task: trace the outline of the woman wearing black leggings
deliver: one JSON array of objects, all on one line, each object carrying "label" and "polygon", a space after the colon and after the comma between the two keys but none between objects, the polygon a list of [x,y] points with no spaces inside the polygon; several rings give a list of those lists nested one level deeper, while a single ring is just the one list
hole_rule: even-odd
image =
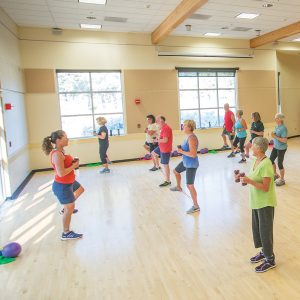
[{"label": "woman wearing black leggings", "polygon": [[[275,115],[275,121],[277,125],[274,132],[272,132],[272,137],[274,140],[274,147],[271,153],[270,158],[271,161],[273,165],[275,177],[275,180],[276,186],[281,186],[285,184],[285,180],[284,178],[285,172],[283,164],[284,158],[287,148],[287,134],[288,134],[286,126],[284,124],[284,120],[285,116],[283,114],[279,113]],[[279,170],[279,176],[276,170],[276,168],[275,161],[277,157],[277,163]]]}]

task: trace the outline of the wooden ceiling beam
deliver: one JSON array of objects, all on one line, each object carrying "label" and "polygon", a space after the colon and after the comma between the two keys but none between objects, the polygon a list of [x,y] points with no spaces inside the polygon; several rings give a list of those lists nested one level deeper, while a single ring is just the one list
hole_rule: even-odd
[{"label": "wooden ceiling beam", "polygon": [[252,48],[256,48],[260,46],[277,41],[284,38],[295,35],[300,33],[300,22],[297,22],[278,29],[268,33],[262,35],[258,37],[254,38],[250,40],[250,47]]},{"label": "wooden ceiling beam", "polygon": [[167,36],[172,31],[183,22],[191,15],[201,7],[205,4],[206,4],[208,0],[183,0],[171,13],[152,33],[151,36],[152,42],[153,44],[157,44]]}]

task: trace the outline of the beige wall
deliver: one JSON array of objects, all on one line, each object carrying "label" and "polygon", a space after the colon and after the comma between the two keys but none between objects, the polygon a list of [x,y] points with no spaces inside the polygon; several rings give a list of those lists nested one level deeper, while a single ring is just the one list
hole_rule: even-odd
[{"label": "beige wall", "polygon": [[278,70],[280,73],[280,91],[282,106],[282,111],[286,116],[285,122],[288,129],[289,136],[300,135],[300,70],[300,58],[298,53],[277,53],[278,65]]},{"label": "beige wall", "polygon": [[[128,34],[64,30],[61,36],[52,35],[50,30],[44,29],[20,28],[20,42],[23,67],[34,72],[43,69],[53,70],[58,69],[70,69],[97,70],[114,69],[122,71],[124,82],[124,103],[128,135],[124,137],[112,137],[110,145],[110,155],[113,160],[133,158],[143,155],[142,145],[144,138],[143,130],[145,125],[145,116],[149,113],[165,115],[168,122],[175,130],[179,130],[179,117],[177,75],[174,67],[240,67],[238,78],[239,85],[238,96],[240,106],[245,110],[245,114],[249,115],[253,110],[260,110],[265,122],[271,121],[276,108],[276,93],[274,73],[276,69],[276,51],[272,49],[262,49],[254,51],[255,59],[210,59],[175,57],[158,57],[157,51],[172,51],[249,54],[249,42],[245,40],[235,40],[171,37],[164,40],[163,45],[153,46],[149,35],[141,34]],[[49,166],[48,158],[44,157],[40,150],[40,145],[42,138],[60,127],[59,104],[57,95],[38,87],[26,94],[27,112],[29,132],[30,148],[33,169]],[[69,148],[71,152],[80,156],[82,163],[94,162],[98,160],[98,148],[97,139],[73,140]],[[219,130],[209,129],[200,132],[204,147],[213,148],[218,147],[221,143]],[[141,105],[133,104],[136,97],[141,99]],[[181,135],[179,131],[176,135],[180,141]],[[137,124],[141,124],[141,128],[137,128]],[[257,102],[260,107],[256,109]]]},{"label": "beige wall", "polygon": [[[23,75],[21,67],[21,62],[19,46],[19,41],[17,35],[17,28],[13,22],[7,16],[0,8],[0,80],[2,88],[2,103],[10,103],[14,106],[12,110],[3,112],[4,123],[1,132],[1,145],[4,146],[2,150],[3,157],[2,162],[5,169],[4,173],[6,190],[6,197],[9,197],[16,189],[30,172],[30,167],[28,145],[27,125],[26,118],[26,108],[24,100]],[[2,142],[4,139],[6,143]]]},{"label": "beige wall", "polygon": [[[177,89],[177,70],[124,70],[124,84],[126,104],[127,133],[134,133],[143,132],[145,128],[145,116],[150,113],[156,115],[161,114],[165,116],[169,125],[173,128],[178,129],[180,125],[179,118],[178,87]],[[141,104],[137,105],[133,102],[135,98],[141,98]],[[137,124],[142,124],[141,128],[137,128]]]},{"label": "beige wall", "polygon": [[251,120],[251,113],[257,111],[260,113],[263,122],[268,123],[273,122],[275,114],[277,110],[276,103],[276,80],[275,71],[257,70],[241,70],[237,72],[238,84],[238,104],[239,108],[243,110],[245,118],[249,123]]},{"label": "beige wall", "polygon": [[[249,40],[244,40],[195,38],[189,37],[169,37],[159,46],[155,46],[151,44],[151,38],[149,34],[115,33],[96,32],[92,31],[64,30],[62,34],[58,36],[52,34],[50,29],[24,28],[19,29],[21,41],[20,40],[23,67],[37,69],[123,69],[173,69],[177,66],[188,67],[238,67],[249,70],[274,70],[276,63],[276,51],[271,49],[249,50]],[[213,53],[237,53],[250,54],[254,53],[255,58],[251,59],[215,59],[213,58],[209,59],[178,57],[158,57],[157,52],[159,50]]]}]

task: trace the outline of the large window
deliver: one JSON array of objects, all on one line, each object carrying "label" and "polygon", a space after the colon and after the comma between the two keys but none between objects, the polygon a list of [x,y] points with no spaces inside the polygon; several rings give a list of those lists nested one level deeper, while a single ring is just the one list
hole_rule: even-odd
[{"label": "large window", "polygon": [[195,121],[198,128],[221,127],[223,126],[224,118],[224,111],[223,107],[225,103],[229,103],[231,110],[235,112],[236,102],[236,89],[235,70],[199,70],[193,71],[186,69],[178,69],[179,87],[180,113],[181,125],[185,119],[191,119]]},{"label": "large window", "polygon": [[92,136],[94,131],[97,131],[99,127],[96,121],[97,117],[102,116],[107,119],[107,126],[113,135],[124,134],[124,122],[121,79],[121,73],[118,71],[99,71],[87,72],[69,71],[71,72],[58,71],[57,75],[61,117],[62,129],[67,132],[68,136],[72,138],[85,137]]}]

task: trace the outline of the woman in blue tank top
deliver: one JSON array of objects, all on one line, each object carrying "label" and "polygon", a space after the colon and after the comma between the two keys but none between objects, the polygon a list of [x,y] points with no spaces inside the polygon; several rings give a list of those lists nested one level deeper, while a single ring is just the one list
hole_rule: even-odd
[{"label": "woman in blue tank top", "polygon": [[194,183],[197,169],[199,165],[198,156],[197,157],[198,140],[197,136],[193,132],[196,127],[196,123],[192,120],[185,120],[184,123],[183,130],[186,136],[186,138],[180,146],[179,144],[177,151],[183,155],[183,159],[173,171],[177,182],[177,186],[169,189],[172,191],[182,191],[181,184],[181,177],[180,173],[186,171],[186,183],[191,195],[193,202],[193,206],[186,212],[189,214],[196,212],[200,210],[197,200],[197,192],[194,186]]},{"label": "woman in blue tank top", "polygon": [[[236,116],[237,118],[236,122],[234,126],[236,132],[236,136],[234,141],[233,144],[234,148],[237,148],[238,144],[241,152],[242,158],[239,162],[239,163],[243,163],[246,162],[245,153],[244,147],[247,135],[247,126],[246,122],[243,118],[243,111],[241,110],[237,110]],[[228,157],[228,158],[235,157],[235,153],[233,151]]]}]

